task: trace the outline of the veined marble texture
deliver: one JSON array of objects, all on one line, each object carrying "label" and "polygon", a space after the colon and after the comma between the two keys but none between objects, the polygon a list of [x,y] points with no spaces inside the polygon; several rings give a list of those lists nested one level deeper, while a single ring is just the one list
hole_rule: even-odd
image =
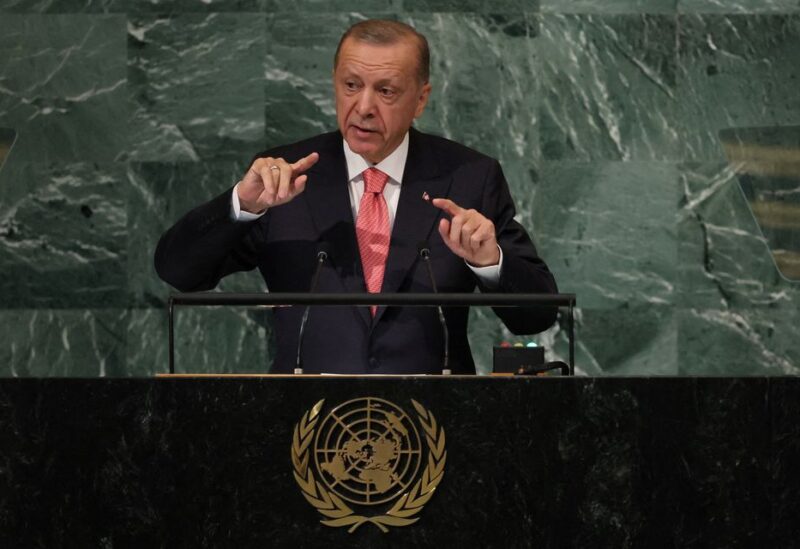
[{"label": "veined marble texture", "polygon": [[8,128],[0,128],[0,170],[2,170],[6,158],[10,152],[11,147],[12,147],[16,137],[16,132]]},{"label": "veined marble texture", "polygon": [[12,155],[0,174],[0,272],[0,308],[111,308],[125,307],[128,270],[126,247],[127,238],[126,185],[123,165],[115,164],[66,163],[40,164],[28,161],[15,161]]},{"label": "veined marble texture", "polygon": [[[187,14],[170,17],[145,17],[128,19],[128,86],[132,106],[130,149],[125,153],[125,158],[142,161],[194,161],[213,158],[236,158],[259,147],[263,141],[264,123],[262,105],[264,96],[263,77],[264,22],[261,14]],[[203,36],[204,40],[198,42],[197,36]]]},{"label": "veined marble texture", "polygon": [[680,0],[541,0],[541,12],[566,13],[669,13],[675,13],[676,5]]},{"label": "veined marble texture", "polygon": [[676,78],[677,68],[675,36],[677,26],[675,16],[649,15],[547,15],[542,17],[542,39],[539,48],[542,64],[539,78],[542,82],[542,116],[540,138],[543,156],[549,160],[674,160],[682,138],[675,115],[678,91]]},{"label": "veined marble texture", "polygon": [[60,377],[69,376],[93,377],[100,376],[128,376],[125,366],[126,346],[126,314],[124,310],[114,309],[37,309],[8,309],[0,311],[0,329],[4,335],[4,342],[0,349],[0,359],[4,376]]},{"label": "veined marble texture", "polygon": [[0,125],[16,130],[18,137],[14,153],[15,162],[113,161],[126,147],[128,108],[123,99],[127,85],[126,72],[120,64],[126,57],[125,39],[119,35],[125,28],[125,16],[58,15],[54,16],[4,14],[0,18]]},{"label": "veined marble texture", "polygon": [[777,13],[800,12],[800,4],[795,0],[678,0],[678,10],[684,12],[715,13]]},{"label": "veined marble texture", "polygon": [[[720,131],[799,125],[800,4],[793,0],[600,0],[483,1],[415,0],[323,1],[227,0],[165,2],[156,0],[0,0],[0,125],[19,134],[0,174],[0,374],[6,375],[148,376],[167,369],[165,302],[170,290],[154,273],[151,256],[160,233],[188,209],[231,188],[256,152],[336,127],[331,81],[332,55],[342,31],[354,21],[377,16],[406,20],[427,35],[432,49],[432,101],[417,127],[461,142],[500,159],[519,214],[563,290],[578,294],[577,372],[590,375],[735,374],[795,374],[800,364],[799,284],[780,274],[771,247],[797,242],[797,237],[760,228],[741,188],[741,172],[726,152]],[[265,371],[270,357],[270,315],[245,308],[179,310],[176,335],[178,371]],[[491,345],[511,338],[489,310],[473,310],[470,336],[480,372],[491,369]],[[548,347],[548,358],[567,358],[565,323],[535,338]],[[242,273],[223,282],[221,290],[264,291],[256,273]]]},{"label": "veined marble texture", "polygon": [[800,125],[800,96],[797,92],[797,80],[800,76],[800,65],[796,61],[800,55],[800,15],[688,15],[680,17],[678,59],[680,68],[678,80],[680,92],[677,112],[681,126],[681,158],[687,160],[726,160],[719,132],[733,128]]},{"label": "veined marble texture", "polygon": [[689,164],[682,166],[682,194],[678,220],[680,277],[679,346],[681,373],[700,374],[751,373],[757,363],[762,373],[785,374],[800,374],[800,348],[797,344],[797,304],[800,297],[800,285],[780,275],[765,239],[754,218],[739,185],[736,172],[729,164]]}]

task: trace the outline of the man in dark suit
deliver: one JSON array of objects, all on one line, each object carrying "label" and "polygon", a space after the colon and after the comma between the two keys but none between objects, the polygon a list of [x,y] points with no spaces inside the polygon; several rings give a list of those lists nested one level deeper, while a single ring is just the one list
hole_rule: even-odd
[{"label": "man in dark suit", "polygon": [[[431,265],[440,292],[470,292],[476,289],[506,292],[557,292],[555,281],[523,228],[513,218],[516,212],[498,161],[453,142],[415,131],[410,124],[423,113],[430,93],[428,41],[409,26],[396,22],[370,20],[352,26],[341,39],[333,64],[338,130],[261,153],[235,188],[190,212],[161,237],[155,256],[156,268],[161,278],[183,291],[208,290],[229,273],[258,267],[272,293],[308,291],[319,249],[325,249],[329,257],[318,282],[318,292],[432,292],[430,279],[419,253],[421,245],[430,249]],[[303,361],[306,373],[441,373],[443,338],[435,309],[420,307],[317,307],[311,314],[303,346]],[[302,307],[275,310],[276,354],[272,372],[293,371]],[[444,311],[450,334],[450,363],[454,373],[475,373],[467,337],[467,309],[449,308]],[[553,309],[497,309],[498,314],[513,333],[534,333],[546,329],[556,320]]]}]

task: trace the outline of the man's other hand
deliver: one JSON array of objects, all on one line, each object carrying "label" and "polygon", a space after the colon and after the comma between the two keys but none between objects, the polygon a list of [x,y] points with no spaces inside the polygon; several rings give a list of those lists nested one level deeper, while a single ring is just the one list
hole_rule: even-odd
[{"label": "man's other hand", "polygon": [[436,198],[432,200],[433,205],[452,217],[448,219],[442,219],[439,224],[439,232],[447,246],[457,255],[465,260],[474,267],[483,267],[497,265],[500,260],[500,252],[497,244],[494,225],[490,220],[474,209],[466,209],[462,208],[449,199]]},{"label": "man's other hand", "polygon": [[260,213],[269,207],[273,207],[289,202],[304,190],[307,180],[306,172],[319,160],[319,154],[315,152],[291,164],[281,158],[259,158],[254,161],[237,188],[240,205],[243,210],[252,213]]}]

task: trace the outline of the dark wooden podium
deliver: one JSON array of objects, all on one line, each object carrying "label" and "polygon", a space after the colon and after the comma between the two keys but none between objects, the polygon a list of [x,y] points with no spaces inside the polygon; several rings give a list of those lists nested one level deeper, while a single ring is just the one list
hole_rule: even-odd
[{"label": "dark wooden podium", "polygon": [[[800,380],[788,378],[531,378],[446,377],[404,378],[272,377],[267,376],[152,379],[0,379],[0,543],[1,547],[195,547],[792,547],[798,544],[800,437]],[[320,523],[325,518],[301,492],[292,455],[294,432],[316,403],[325,399],[316,428],[322,428],[322,419],[336,404],[367,398],[393,403],[418,421],[416,402],[437,420],[436,437],[446,432],[446,459],[441,480],[410,526],[388,526],[386,534],[373,523],[362,523],[354,532]]]}]

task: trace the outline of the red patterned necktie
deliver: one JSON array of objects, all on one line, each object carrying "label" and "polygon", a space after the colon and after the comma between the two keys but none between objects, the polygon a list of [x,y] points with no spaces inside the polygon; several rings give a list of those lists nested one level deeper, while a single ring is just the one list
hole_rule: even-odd
[{"label": "red patterned necktie", "polygon": [[[365,188],[359,207],[356,223],[356,232],[367,291],[371,293],[380,293],[384,276],[386,259],[388,255],[390,236],[388,208],[382,192],[388,180],[388,175],[375,168],[369,168],[363,172]],[[377,311],[377,306],[372,306],[371,310],[373,317]]]}]

